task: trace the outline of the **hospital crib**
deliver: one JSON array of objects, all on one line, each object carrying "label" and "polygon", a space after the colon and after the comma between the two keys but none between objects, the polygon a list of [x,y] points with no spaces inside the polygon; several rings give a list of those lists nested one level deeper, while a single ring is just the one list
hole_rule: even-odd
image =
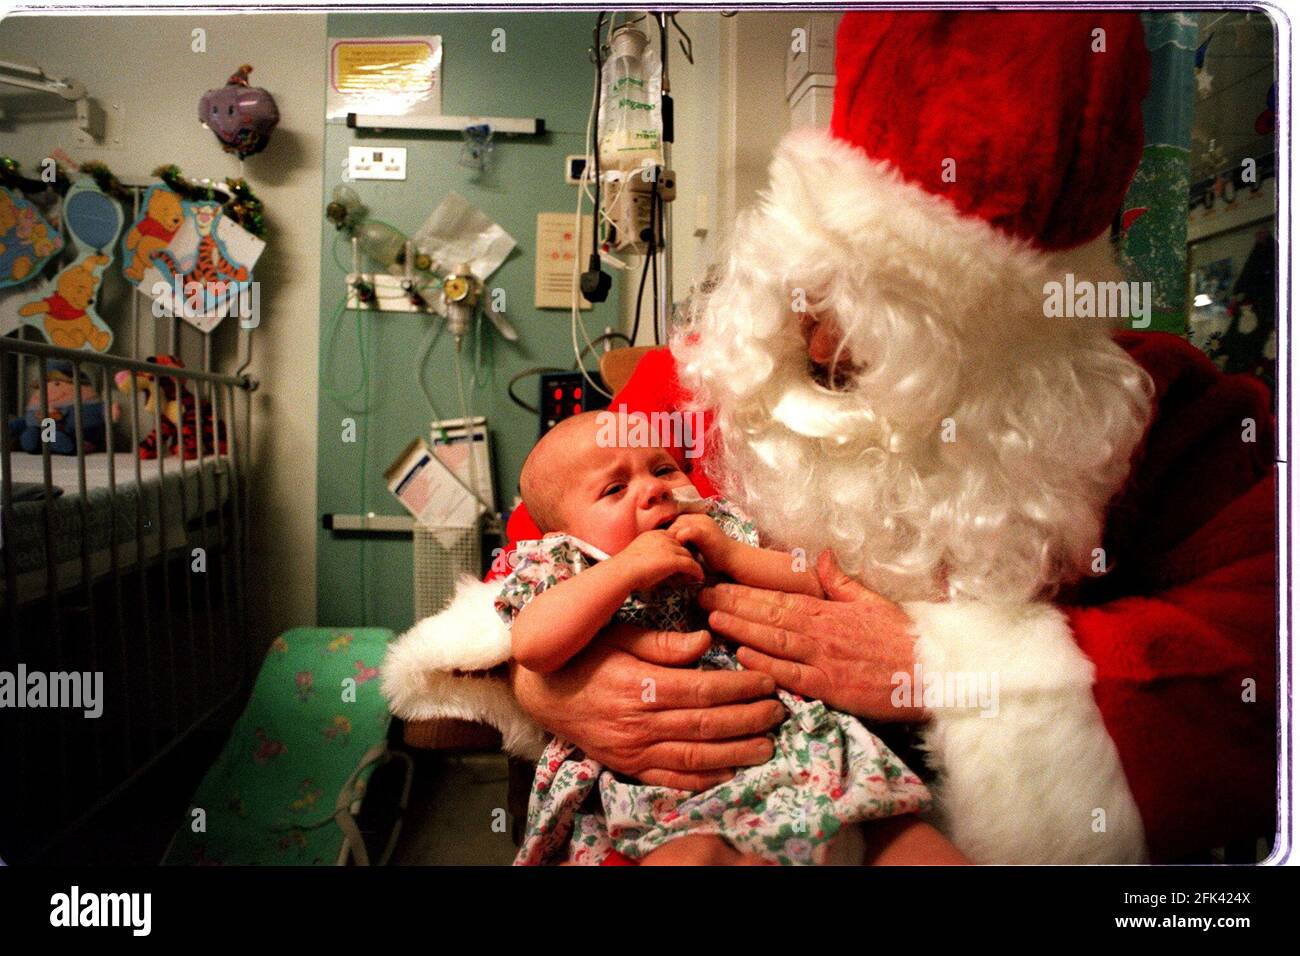
[{"label": "hospital crib", "polygon": [[[146,462],[137,455],[138,441],[153,428],[162,434],[161,402],[148,414],[139,405],[134,373],[119,436],[109,426],[105,449],[87,455],[82,440],[82,399],[76,396],[76,456],[53,455],[47,443],[37,456],[0,446],[0,561],[4,565],[0,589],[0,675],[102,673],[101,717],[91,719],[73,707],[0,706],[0,854],[9,862],[44,860],[52,848],[76,839],[79,831],[239,696],[251,672],[244,611],[248,545],[248,468],[252,378],[241,374],[212,372],[208,342],[204,341],[203,369],[164,368],[134,358],[70,350],[20,338],[0,337],[0,412],[21,414],[25,376],[37,370],[42,419],[49,417],[45,393],[47,359],[70,360],[75,381],[85,374],[108,402],[117,372],[144,372],[188,387],[208,409],[228,442],[207,452],[200,441],[196,460],[163,454]],[[252,345],[244,332],[240,352]]]}]

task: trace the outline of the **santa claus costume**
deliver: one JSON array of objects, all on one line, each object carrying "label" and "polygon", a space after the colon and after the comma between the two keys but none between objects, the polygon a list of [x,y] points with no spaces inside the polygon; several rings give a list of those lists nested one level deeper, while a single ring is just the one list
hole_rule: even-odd
[{"label": "santa claus costume", "polygon": [[[691,477],[702,495],[725,494],[754,516],[765,539],[812,554],[829,547],[847,573],[906,609],[916,632],[916,675],[995,675],[998,712],[935,705],[919,736],[935,773],[940,826],[974,862],[1075,863],[1181,860],[1232,841],[1274,833],[1276,548],[1272,422],[1268,392],[1254,378],[1226,376],[1179,337],[1124,330],[1125,317],[1045,316],[1044,298],[1052,284],[1120,281],[1107,231],[1139,160],[1148,62],[1139,18],[1120,13],[906,13],[846,13],[840,26],[832,129],[796,129],[780,143],[759,205],[739,216],[719,278],[668,349],[648,353],[611,406],[633,412],[704,411],[708,422],[706,453]],[[535,759],[547,736],[514,701],[504,680],[487,672],[509,659],[509,634],[492,608],[497,584],[464,581],[447,610],[419,623],[393,645],[384,668],[384,688],[398,717],[480,719],[500,729],[508,752]],[[810,316],[843,332],[842,352],[827,367],[811,366],[803,329]],[[538,536],[522,507],[510,517],[511,541]]]}]

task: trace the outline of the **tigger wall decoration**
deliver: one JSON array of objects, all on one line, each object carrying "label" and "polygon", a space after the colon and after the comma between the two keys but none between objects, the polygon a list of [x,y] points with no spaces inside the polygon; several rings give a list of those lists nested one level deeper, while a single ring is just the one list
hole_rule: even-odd
[{"label": "tigger wall decoration", "polygon": [[[164,237],[173,218],[173,201],[160,194],[176,195],[157,185],[149,191],[156,201],[144,205],[142,218],[136,224],[141,230],[135,250],[144,249],[148,260],[141,273],[137,289],[153,300],[156,316],[179,316],[205,333],[216,327],[228,314],[242,314],[256,301],[252,270],[266,244],[226,215],[219,200],[181,200],[184,218],[165,245],[152,239]],[[133,250],[132,268],[141,254]],[[151,205],[160,218],[160,223],[150,211]]]}]

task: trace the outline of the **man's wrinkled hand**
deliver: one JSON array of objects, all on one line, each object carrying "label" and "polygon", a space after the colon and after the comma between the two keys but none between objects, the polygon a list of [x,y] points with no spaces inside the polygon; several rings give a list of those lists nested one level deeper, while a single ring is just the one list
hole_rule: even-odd
[{"label": "man's wrinkled hand", "polygon": [[915,659],[915,637],[909,617],[899,606],[847,577],[827,550],[818,558],[818,577],[829,599],[823,599],[726,583],[700,591],[699,605],[709,612],[709,628],[740,646],[736,657],[745,668],[771,675],[782,688],[868,720],[905,721],[925,719],[921,708],[895,706],[891,700],[895,673],[912,673]]},{"label": "man's wrinkled hand", "polygon": [[766,734],[785,720],[785,708],[773,696],[777,682],[761,671],[706,671],[690,667],[709,646],[712,637],[705,631],[686,633],[653,630],[622,624],[613,626],[561,670],[544,676],[512,664],[510,683],[520,706],[548,731],[572,743],[608,768],[650,784],[699,791],[731,779],[737,768],[761,764],[771,757],[774,745]]}]

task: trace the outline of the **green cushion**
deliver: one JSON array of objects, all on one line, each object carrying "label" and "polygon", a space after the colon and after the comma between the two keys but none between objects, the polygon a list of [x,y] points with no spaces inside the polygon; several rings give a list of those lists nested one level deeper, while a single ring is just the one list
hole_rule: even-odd
[{"label": "green cushion", "polygon": [[[392,717],[379,690],[378,669],[393,632],[382,628],[295,628],[278,637],[269,650],[248,703],[219,759],[207,773],[192,802],[191,810],[167,854],[164,865],[221,864],[334,865],[345,837],[333,819],[340,792],[369,749],[385,741]],[[353,784],[350,800],[359,800],[370,772],[368,767]],[[196,833],[196,809],[204,810],[204,830]]]}]

